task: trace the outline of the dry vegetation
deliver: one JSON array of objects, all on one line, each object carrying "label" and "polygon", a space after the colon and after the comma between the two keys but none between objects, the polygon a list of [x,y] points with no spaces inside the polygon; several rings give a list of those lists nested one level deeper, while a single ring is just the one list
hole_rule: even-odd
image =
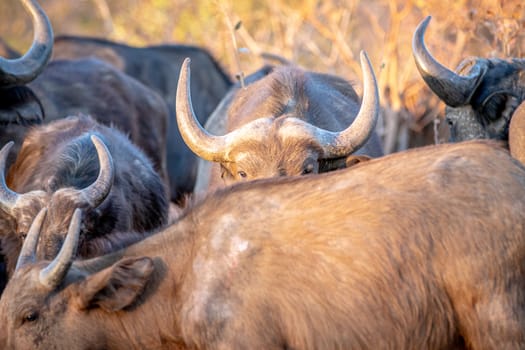
[{"label": "dry vegetation", "polygon": [[[331,73],[359,82],[361,73],[356,59],[361,48],[367,51],[374,65],[380,86],[383,115],[381,126],[386,151],[391,152],[425,144],[442,141],[447,138],[446,131],[441,122],[443,106],[424,85],[417,72],[411,55],[411,39],[415,26],[427,15],[433,16],[427,35],[427,44],[434,55],[448,67],[455,68],[462,58],[468,56],[523,57],[525,50],[525,7],[520,0],[460,0],[456,1],[430,0],[372,0],[368,1],[348,0],[275,0],[271,2],[254,0],[233,1],[229,0],[40,0],[50,18],[57,34],[74,34],[105,37],[137,46],[162,42],[194,44],[207,47],[233,76],[243,71],[246,75],[264,63],[258,54],[266,52],[280,55],[309,69]],[[27,16],[16,0],[2,0],[0,4],[0,32],[4,40],[19,50],[25,50],[31,39],[31,25]],[[235,55],[234,43],[239,47]]]}]

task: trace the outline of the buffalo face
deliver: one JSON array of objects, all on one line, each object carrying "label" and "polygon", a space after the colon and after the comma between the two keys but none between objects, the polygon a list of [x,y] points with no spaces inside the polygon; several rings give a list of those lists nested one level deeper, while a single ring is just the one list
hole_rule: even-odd
[{"label": "buffalo face", "polygon": [[37,250],[42,242],[39,241],[44,220],[49,213],[44,209],[38,213],[30,227],[17,261],[13,279],[8,284],[0,301],[0,349],[104,349],[113,347],[107,343],[103,329],[88,322],[91,314],[101,310],[105,313],[119,311],[129,306],[140,296],[154,269],[152,259],[145,257],[123,259],[112,266],[89,276],[82,268],[72,267],[79,244],[83,210],[75,209],[65,235],[64,243],[57,255],[50,260],[37,260]]}]

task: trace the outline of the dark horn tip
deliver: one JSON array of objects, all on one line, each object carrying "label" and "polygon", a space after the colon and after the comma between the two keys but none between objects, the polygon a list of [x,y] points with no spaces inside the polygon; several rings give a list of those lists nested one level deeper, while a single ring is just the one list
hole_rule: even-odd
[{"label": "dark horn tip", "polygon": [[430,21],[432,17],[433,16],[429,15],[422,21],[421,25],[425,27],[426,29],[426,27]]},{"label": "dark horn tip", "polygon": [[428,16],[424,18],[417,27],[417,30],[424,33],[432,17],[430,16]]},{"label": "dark horn tip", "polygon": [[432,17],[428,16],[418,24],[414,33],[412,41],[412,45],[414,53],[418,52],[418,48],[422,45],[424,45],[424,35],[425,33],[429,23]]}]

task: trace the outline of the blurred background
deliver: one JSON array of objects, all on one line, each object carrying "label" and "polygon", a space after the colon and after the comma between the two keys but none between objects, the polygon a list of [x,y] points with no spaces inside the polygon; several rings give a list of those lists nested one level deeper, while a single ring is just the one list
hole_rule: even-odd
[{"label": "blurred background", "polygon": [[[417,0],[274,0],[270,1],[250,0],[235,1],[225,0],[39,0],[51,20],[56,35],[67,34],[101,37],[135,46],[163,43],[198,45],[207,48],[232,77],[253,72],[263,64],[260,53],[276,54],[310,70],[335,74],[355,82],[356,89],[360,92],[361,73],[358,59],[360,50],[366,50],[374,66],[380,88],[382,111],[382,119],[379,126],[386,153],[448,140],[447,129],[442,120],[444,106],[426,87],[418,73],[412,57],[411,46],[412,35],[417,24],[429,14],[433,17],[428,28],[425,40],[430,51],[439,61],[451,69],[455,68],[464,57],[472,56],[509,58],[514,57],[525,58],[525,6],[521,0],[473,0],[469,1]],[[25,52],[32,40],[31,19],[17,0],[0,0],[0,36],[6,43],[20,52]]]}]

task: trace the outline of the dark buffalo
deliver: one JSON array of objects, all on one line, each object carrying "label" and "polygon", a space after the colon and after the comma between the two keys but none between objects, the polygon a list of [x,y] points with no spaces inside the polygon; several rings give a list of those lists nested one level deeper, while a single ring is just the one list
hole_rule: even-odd
[{"label": "dark buffalo", "polygon": [[[7,261],[8,271],[13,271],[24,238],[32,221],[42,208],[47,208],[47,213],[43,231],[41,257],[54,257],[61,245],[74,209],[81,208],[85,211],[79,255],[83,257],[93,257],[123,246],[128,241],[143,237],[146,233],[167,224],[168,193],[160,177],[145,154],[129,141],[127,136],[115,129],[98,123],[89,116],[67,118],[33,128],[27,135],[15,162],[10,168],[6,180],[4,176],[6,159],[12,143],[7,144],[0,152],[0,235],[2,249]],[[126,234],[132,230],[135,234]]]},{"label": "dark buffalo", "polygon": [[16,142],[9,165],[16,155],[25,135],[29,129],[28,125],[44,123],[81,113],[90,115],[99,122],[115,127],[128,134],[130,139],[146,153],[165,182],[169,186],[166,165],[166,134],[168,115],[167,107],[161,96],[134,79],[115,69],[111,65],[96,59],[89,58],[75,61],[51,61],[44,71],[33,81],[26,85],[7,90],[3,95],[6,99],[4,107],[0,112],[7,121],[0,134],[0,142],[5,143],[11,140]]},{"label": "dark buffalo", "polygon": [[189,57],[193,60],[194,72],[192,79],[192,94],[194,98],[194,106],[203,124],[226,93],[232,84],[231,80],[208,51],[200,47],[181,45],[162,45],[143,47],[134,47],[101,39],[89,38],[74,36],[62,36],[56,38],[53,53],[53,57],[57,59],[74,59],[84,57],[96,57],[110,63],[122,71],[140,81],[147,86],[157,91],[166,101],[170,110],[170,115],[168,127],[167,165],[171,188],[171,200],[178,202],[187,194],[193,191],[197,169],[197,158],[186,145],[182,139],[178,130],[175,115],[175,100],[177,85],[177,79],[183,59]]},{"label": "dark buffalo", "polygon": [[494,58],[489,59],[481,58],[469,58],[460,63],[455,73],[442,65],[428,52],[424,42],[424,35],[431,17],[429,16],[417,27],[413,39],[413,52],[417,66],[423,78],[432,91],[447,105],[445,115],[450,128],[450,140],[454,142],[479,138],[488,138],[508,141],[509,124],[515,110],[525,99],[525,59],[512,59],[506,60]]},{"label": "dark buffalo", "polygon": [[525,168],[493,141],[473,141],[462,144],[449,144],[420,148],[379,158],[354,167],[313,176],[289,177],[248,182],[214,193],[165,230],[117,253],[73,264],[71,256],[76,249],[81,211],[77,210],[61,253],[52,262],[35,260],[40,217],[28,235],[16,271],[0,301],[0,347],[12,349],[336,349],[444,349],[463,346],[472,349],[523,349],[525,340]]},{"label": "dark buffalo", "polygon": [[[220,166],[224,182],[217,176],[211,176],[207,188],[199,188],[194,191],[200,193],[235,181],[287,175],[297,175],[327,171],[341,167],[351,153],[379,156],[383,154],[379,138],[375,131],[379,110],[377,86],[372,68],[366,54],[362,53],[361,60],[364,77],[364,90],[362,107],[356,93],[348,82],[335,76],[311,72],[289,65],[278,67],[254,82],[228,96],[226,105],[220,106],[224,113],[219,116],[214,113],[215,120],[221,127],[211,126],[215,130],[222,128],[221,132],[213,134],[203,128],[199,122],[193,109],[189,81],[189,60],[185,62],[180,78],[177,99],[177,121],[184,140],[193,151],[203,159],[217,163],[211,173],[218,173]],[[199,173],[198,177],[211,175]]]},{"label": "dark buffalo", "polygon": [[103,61],[92,59],[69,61],[54,61],[47,65],[53,43],[53,32],[47,17],[36,1],[25,0],[23,3],[32,16],[35,29],[35,39],[29,51],[20,59],[5,59],[0,56],[0,144],[15,141],[9,164],[14,158],[30,125],[48,122],[78,113],[89,114],[102,123],[116,127],[130,136],[131,140],[144,150],[154,163],[155,167],[168,185],[168,178],[166,168],[166,134],[168,114],[166,103],[157,93]]},{"label": "dark buffalo", "polygon": [[166,163],[167,126],[169,113],[165,102],[156,92],[104,62],[93,58],[74,60],[51,61],[43,72],[32,82],[28,86],[40,100],[44,109],[47,122],[80,113],[90,115],[99,122],[119,129],[128,135],[130,139],[146,153],[167,185],[169,184]]}]

